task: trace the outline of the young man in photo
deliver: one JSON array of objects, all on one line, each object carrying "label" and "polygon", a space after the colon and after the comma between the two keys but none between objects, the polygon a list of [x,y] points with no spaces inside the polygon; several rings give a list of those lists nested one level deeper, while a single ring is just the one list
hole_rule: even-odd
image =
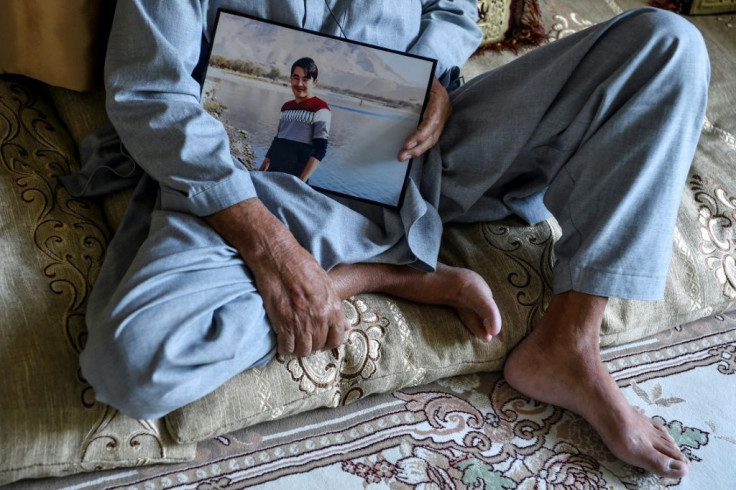
[{"label": "young man in photo", "polygon": [[295,98],[285,103],[281,109],[277,133],[259,169],[263,171],[284,172],[298,177],[306,182],[316,169],[325,156],[327,150],[331,119],[331,113],[327,103],[311,93],[318,80],[318,67],[312,58],[303,57],[293,63],[290,73],[290,86]]}]

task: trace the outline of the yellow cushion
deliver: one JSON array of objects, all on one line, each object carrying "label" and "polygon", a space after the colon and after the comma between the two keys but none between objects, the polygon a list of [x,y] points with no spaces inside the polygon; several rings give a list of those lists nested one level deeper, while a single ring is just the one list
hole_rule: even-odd
[{"label": "yellow cushion", "polygon": [[103,58],[114,2],[95,0],[66,0],[62,3],[43,0],[5,0],[0,18],[0,73],[9,73],[25,75],[54,85],[81,91],[91,89],[101,84]]}]

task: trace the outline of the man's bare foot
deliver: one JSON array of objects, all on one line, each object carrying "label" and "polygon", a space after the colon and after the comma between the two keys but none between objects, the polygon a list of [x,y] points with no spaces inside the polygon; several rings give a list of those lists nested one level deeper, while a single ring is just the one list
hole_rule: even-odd
[{"label": "man's bare foot", "polygon": [[469,331],[481,340],[488,342],[501,331],[501,316],[488,285],[480,275],[468,269],[453,267],[439,263],[435,272],[424,272],[405,266],[398,266],[383,264],[364,264],[342,265],[332,269],[329,273],[336,291],[344,299],[355,294],[370,292],[382,292],[416,302],[446,306],[454,308]]},{"label": "man's bare foot", "polygon": [[666,429],[638,412],[629,404],[601,361],[599,346],[599,330],[607,299],[574,292],[554,296],[544,317],[535,330],[514,349],[507,359],[504,369],[505,378],[510,385],[522,393],[535,399],[571,410],[586,419],[598,433],[609,449],[621,460],[664,477],[679,478],[688,473],[689,461],[680,451]]},{"label": "man's bare foot", "polygon": [[469,269],[453,267],[439,263],[433,277],[427,276],[429,286],[435,288],[436,292],[444,294],[446,299],[438,303],[454,308],[463,323],[473,335],[485,342],[490,342],[494,336],[500,332],[502,324],[500,312],[493,298],[492,291],[486,282],[480,275]]}]

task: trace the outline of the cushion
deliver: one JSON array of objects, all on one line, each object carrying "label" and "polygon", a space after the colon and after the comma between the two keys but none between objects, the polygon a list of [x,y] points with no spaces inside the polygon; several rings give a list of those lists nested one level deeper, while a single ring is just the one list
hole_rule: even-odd
[{"label": "cushion", "polygon": [[10,73],[26,75],[48,83],[76,90],[87,90],[100,85],[102,78],[102,67],[107,35],[115,2],[95,0],[69,0],[62,2],[50,2],[42,0],[8,0],[3,3],[3,13],[0,17],[0,73]]},{"label": "cushion", "polygon": [[502,41],[511,34],[512,30],[516,27],[524,6],[525,1],[513,0],[478,0],[478,20],[477,22],[483,33],[482,45],[490,44]]},{"label": "cushion", "polygon": [[[105,110],[105,96],[104,91],[100,89],[81,93],[58,87],[47,87],[47,91],[56,109],[60,119],[66,126],[77,147],[87,135],[98,128],[109,125],[110,121]],[[104,196],[98,201],[102,208],[104,218],[110,230],[116,230],[121,221],[133,192],[132,188]]]},{"label": "cushion", "polygon": [[720,14],[730,12],[736,12],[736,0],[654,0],[650,2],[652,5],[671,10],[688,15],[705,15]]},{"label": "cushion", "polygon": [[536,46],[547,40],[547,34],[541,22],[541,15],[537,0],[478,0],[478,24],[483,32],[483,39],[474,56],[489,52],[495,52],[508,51],[516,53],[521,49]]},{"label": "cushion", "polygon": [[145,462],[168,462],[188,460],[195,456],[195,445],[173,444],[161,421],[138,421],[122,415],[109,407],[95,402],[91,388],[80,376],[77,357],[85,338],[84,309],[91,285],[99,269],[110,234],[98,205],[70,198],[56,178],[77,168],[76,147],[41,92],[25,81],[1,76],[0,81],[0,294],[0,443],[3,453],[0,463],[0,485],[20,478],[61,475],[86,470],[133,466]]}]

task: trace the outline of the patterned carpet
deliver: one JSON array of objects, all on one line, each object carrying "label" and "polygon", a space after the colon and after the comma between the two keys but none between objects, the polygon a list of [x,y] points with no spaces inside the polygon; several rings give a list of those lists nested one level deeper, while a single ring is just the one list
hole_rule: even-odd
[{"label": "patterned carpet", "polygon": [[736,311],[725,315],[704,319],[635,343],[605,350],[605,362],[632,405],[664,424],[692,461],[690,474],[682,480],[662,480],[618,461],[604,446],[585,421],[572,413],[531,400],[515,391],[496,373],[453,378],[400,392],[370,397],[347,407],[314,412],[244,430],[200,443],[196,462],[180,465],[143,467],[42,481],[21,482],[6,488],[14,490],[43,488],[180,489],[214,490],[253,487],[267,489],[382,489],[534,489],[637,488],[727,489],[736,481],[736,429],[731,418],[736,401]]}]

